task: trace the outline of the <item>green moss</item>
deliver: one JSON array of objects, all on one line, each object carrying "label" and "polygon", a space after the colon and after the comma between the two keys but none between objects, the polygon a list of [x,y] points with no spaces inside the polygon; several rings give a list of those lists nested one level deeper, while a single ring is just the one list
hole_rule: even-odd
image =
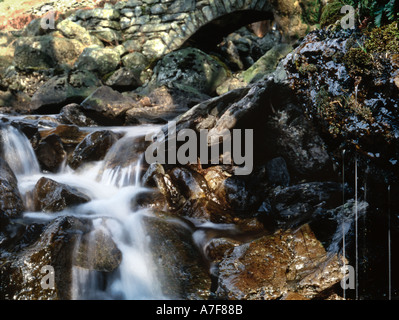
[{"label": "green moss", "polygon": [[225,70],[227,77],[231,77],[232,76],[232,72],[227,65],[227,64],[224,63],[218,56],[214,55],[209,55]]},{"label": "green moss", "polygon": [[357,75],[362,76],[369,75],[372,69],[373,65],[373,61],[371,55],[361,48],[350,48],[343,58],[343,60],[348,70],[350,75],[354,76]]},{"label": "green moss", "polygon": [[342,19],[343,15],[342,16],[341,11],[342,7],[346,4],[342,1],[340,0],[336,0],[334,1],[329,3],[323,8],[320,20],[320,23],[321,27],[325,27],[334,24],[341,19]]},{"label": "green moss", "polygon": [[300,2],[300,4],[302,8],[302,19],[306,24],[311,25],[319,24],[321,15],[322,9],[322,1],[320,0],[305,0]]},{"label": "green moss", "polygon": [[365,43],[365,47],[368,52],[373,53],[381,53],[385,52],[398,53],[399,51],[399,34],[398,23],[394,21],[394,23],[378,28],[373,29],[369,34],[369,37]]},{"label": "green moss", "polygon": [[299,73],[304,76],[309,73],[313,73],[317,72],[317,66],[313,64],[309,64],[305,63],[298,68]]},{"label": "green moss", "polygon": [[328,93],[326,89],[322,87],[317,94],[315,98],[316,106],[317,110],[319,114],[323,114],[324,112],[328,107],[330,103],[330,98]]}]

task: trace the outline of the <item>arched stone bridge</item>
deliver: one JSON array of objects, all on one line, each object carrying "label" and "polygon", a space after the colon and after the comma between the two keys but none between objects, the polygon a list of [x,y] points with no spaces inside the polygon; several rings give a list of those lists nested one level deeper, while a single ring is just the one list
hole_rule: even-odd
[{"label": "arched stone bridge", "polygon": [[139,51],[147,56],[158,57],[168,53],[179,48],[198,35],[203,42],[216,43],[224,35],[250,23],[263,20],[288,21],[284,24],[283,31],[289,36],[303,32],[306,27],[301,21],[300,16],[301,12],[298,1],[286,0],[129,0],[121,1],[114,5],[107,5],[103,8],[99,8],[87,10],[82,9],[77,11],[68,18],[78,23],[107,41],[119,43],[130,39],[130,48],[135,51]]}]

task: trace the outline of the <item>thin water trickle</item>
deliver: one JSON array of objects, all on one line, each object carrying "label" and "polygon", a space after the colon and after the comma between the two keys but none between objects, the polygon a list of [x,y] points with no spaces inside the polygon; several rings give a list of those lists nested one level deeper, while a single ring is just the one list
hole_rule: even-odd
[{"label": "thin water trickle", "polygon": [[[343,187],[342,194],[342,211],[344,211],[345,199],[345,148],[342,152],[342,189]],[[345,238],[347,230],[345,230],[345,225],[343,222],[342,227],[342,244],[343,264],[343,270],[346,270],[346,265],[345,261],[346,255],[346,251],[345,253],[346,247]],[[346,299],[346,291],[344,287],[343,290],[343,298]]]},{"label": "thin water trickle", "polygon": [[358,282],[358,272],[359,268],[358,263],[359,258],[358,255],[358,171],[357,173],[358,167],[357,159],[355,156],[355,296],[357,301],[359,299],[358,292],[359,283]]},{"label": "thin water trickle", "polygon": [[391,251],[391,219],[390,215],[391,215],[390,209],[391,195],[391,189],[390,191],[391,186],[389,184],[388,189],[388,299],[391,300],[392,296],[392,270]]}]

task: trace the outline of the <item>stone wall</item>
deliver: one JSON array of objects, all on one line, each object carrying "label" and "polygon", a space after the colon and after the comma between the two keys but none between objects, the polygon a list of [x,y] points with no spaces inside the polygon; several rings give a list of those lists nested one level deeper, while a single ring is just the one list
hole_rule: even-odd
[{"label": "stone wall", "polygon": [[[129,0],[127,1],[119,1],[116,5],[107,4],[102,8],[97,8],[88,10],[80,9],[67,18],[84,27],[103,41],[118,44],[129,40],[129,50],[141,52],[148,57],[159,57],[177,49],[203,26],[221,17],[228,17],[228,14],[247,11],[266,12],[276,15],[281,15],[280,21],[289,16],[296,26],[286,26],[288,34],[292,29],[298,34],[298,27],[302,33],[306,27],[302,25],[300,19],[301,11],[298,3],[290,1],[262,0],[183,0],[179,1],[173,0]],[[287,6],[287,2],[292,3]]]}]

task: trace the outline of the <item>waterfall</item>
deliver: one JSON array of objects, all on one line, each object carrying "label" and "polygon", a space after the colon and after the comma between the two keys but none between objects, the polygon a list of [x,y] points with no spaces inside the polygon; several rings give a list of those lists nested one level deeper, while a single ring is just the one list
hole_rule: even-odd
[{"label": "waterfall", "polygon": [[[136,130],[133,134],[129,133],[112,147],[102,162],[91,170],[81,170],[72,174],[82,176],[83,180],[95,179],[92,182],[95,189],[99,188],[103,190],[102,196],[94,198],[91,202],[82,205],[75,209],[79,216],[92,216],[94,230],[101,230],[109,234],[122,254],[122,260],[118,268],[107,277],[107,285],[103,286],[102,275],[95,271],[91,271],[80,267],[73,267],[73,289],[72,298],[77,299],[132,299],[136,300],[149,299],[163,299],[161,289],[155,274],[151,252],[148,248],[149,240],[142,218],[153,213],[146,209],[132,210],[132,202],[139,193],[146,191],[141,185],[141,178],[143,159],[143,154],[134,152],[135,140],[141,136]],[[97,169],[97,174],[92,173]]]},{"label": "waterfall", "polygon": [[1,128],[2,157],[6,160],[13,171],[17,176],[26,176],[36,174],[40,172],[40,167],[37,160],[35,153],[28,138],[16,128],[10,125],[8,125]]},{"label": "waterfall", "polygon": [[[157,130],[156,126],[148,126],[129,128],[120,128],[119,131],[125,131],[125,136],[115,143],[102,161],[87,163],[75,171],[67,166],[62,170],[56,173],[49,173],[41,172],[35,153],[28,139],[20,132],[12,126],[4,126],[1,131],[2,141],[2,155],[9,163],[18,178],[20,192],[24,198],[28,200],[38,180],[43,176],[75,188],[90,197],[91,201],[64,210],[60,212],[48,214],[41,212],[33,212],[33,206],[25,203],[26,211],[23,217],[43,221],[48,221],[60,216],[74,216],[86,219],[92,222],[92,229],[90,235],[101,232],[111,239],[121,253],[121,260],[119,266],[111,272],[98,271],[75,264],[72,270],[72,299],[164,299],[156,275],[152,260],[152,252],[147,248],[150,240],[143,222],[143,217],[154,215],[149,209],[135,209],[134,202],[137,195],[148,190],[141,186],[141,178],[143,167],[143,143],[137,148],[137,141],[144,141],[144,137],[147,133]],[[87,259],[94,252],[96,244],[96,237],[90,236],[84,239],[88,244]],[[76,249],[82,244],[83,236],[76,242]],[[75,263],[77,251],[75,250]]]}]

